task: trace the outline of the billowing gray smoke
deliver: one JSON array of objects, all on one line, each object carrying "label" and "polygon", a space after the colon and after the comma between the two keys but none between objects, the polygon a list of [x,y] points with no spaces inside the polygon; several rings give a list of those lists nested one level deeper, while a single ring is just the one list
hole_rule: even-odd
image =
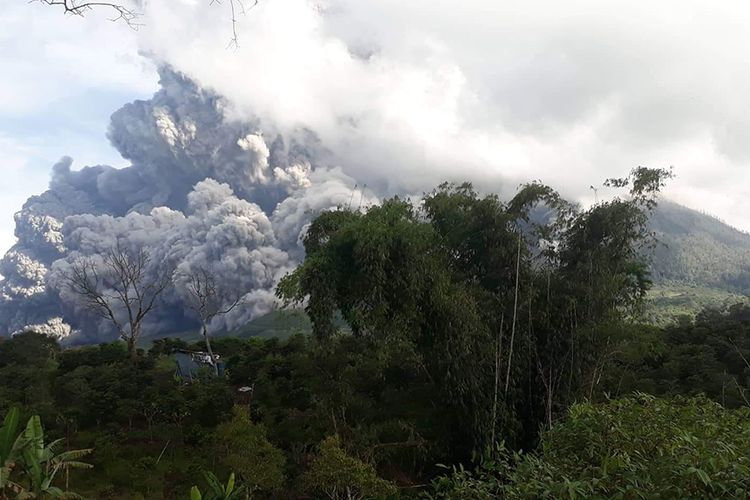
[{"label": "billowing gray smoke", "polygon": [[301,239],[311,218],[320,211],[346,205],[353,199],[363,206],[377,201],[371,195],[353,192],[356,183],[337,169],[324,166],[327,154],[309,130],[283,137],[267,124],[238,122],[225,118],[222,99],[166,67],[160,71],[161,88],[151,100],[131,102],[113,114],[108,136],[115,148],[133,164],[120,170],[107,166],[90,166],[77,171],[71,169],[72,159],[64,158],[53,167],[49,190],[28,200],[15,217],[17,243],[0,262],[0,333],[6,335],[29,327],[57,337],[82,342],[113,338],[111,328],[80,311],[75,298],[58,285],[65,270],[79,256],[94,256],[117,246],[147,250],[153,262],[167,262],[174,271],[175,286],[164,298],[164,303],[147,327],[154,333],[192,326],[192,319],[183,304],[185,276],[198,269],[208,269],[230,293],[243,296],[242,305],[214,323],[213,328],[232,328],[274,308],[274,288],[281,276],[293,268],[302,256]]}]

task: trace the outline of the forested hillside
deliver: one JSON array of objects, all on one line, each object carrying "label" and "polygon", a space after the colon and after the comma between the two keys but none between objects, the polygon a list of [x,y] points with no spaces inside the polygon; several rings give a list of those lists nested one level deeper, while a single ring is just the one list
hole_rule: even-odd
[{"label": "forested hillside", "polygon": [[654,279],[658,282],[676,282],[699,285],[744,294],[750,293],[750,235],[734,228],[713,217],[662,199],[650,220],[650,227],[655,233],[660,242],[655,249],[652,265]]},{"label": "forested hillside", "polygon": [[713,217],[666,200],[661,200],[651,217],[649,227],[655,233],[658,243],[651,253],[650,263],[654,285],[649,293],[650,301],[648,316],[654,322],[664,324],[682,315],[694,315],[705,307],[727,306],[746,299],[750,291],[750,235],[740,231]]}]

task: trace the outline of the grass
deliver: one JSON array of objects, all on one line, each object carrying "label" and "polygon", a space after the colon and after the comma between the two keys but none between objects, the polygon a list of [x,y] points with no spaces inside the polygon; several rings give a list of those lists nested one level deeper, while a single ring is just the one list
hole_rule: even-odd
[{"label": "grass", "polygon": [[736,303],[750,300],[749,296],[733,293],[725,290],[699,285],[674,282],[655,285],[650,291],[647,298],[646,317],[655,324],[660,325],[672,322],[676,318],[683,316],[693,316],[706,307],[722,307]]}]

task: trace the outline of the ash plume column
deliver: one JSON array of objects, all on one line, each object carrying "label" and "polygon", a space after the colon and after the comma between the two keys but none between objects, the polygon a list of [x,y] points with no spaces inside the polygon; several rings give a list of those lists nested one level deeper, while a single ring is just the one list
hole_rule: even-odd
[{"label": "ash plume column", "polygon": [[[175,271],[175,286],[163,296],[164,304],[145,327],[149,333],[168,332],[197,324],[184,303],[184,284],[178,277],[196,269],[209,269],[221,283],[242,296],[241,305],[212,322],[211,329],[233,328],[270,311],[275,304],[274,288],[279,279],[296,265],[303,254],[301,238],[315,213],[345,205],[351,199],[356,182],[338,169],[320,165],[327,153],[308,129],[282,136],[269,123],[232,121],[225,118],[222,99],[168,68],[160,69],[161,89],[150,100],[130,102],[113,114],[107,137],[131,165],[121,169],[99,164],[74,171],[71,158],[64,158],[54,166],[48,191],[30,198],[16,215],[16,244],[0,261],[0,336],[32,329],[72,342],[93,342],[117,338],[111,327],[86,313],[76,299],[59,286],[65,272],[76,258],[99,255],[118,245],[147,252],[156,262],[167,262]],[[356,196],[365,205],[378,202],[375,196],[357,191]]]}]

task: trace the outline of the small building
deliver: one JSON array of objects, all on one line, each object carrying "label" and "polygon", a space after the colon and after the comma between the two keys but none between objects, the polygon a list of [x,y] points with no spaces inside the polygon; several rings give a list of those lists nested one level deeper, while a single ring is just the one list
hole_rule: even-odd
[{"label": "small building", "polygon": [[207,371],[211,374],[215,373],[214,366],[218,372],[219,377],[224,377],[225,365],[221,360],[219,355],[214,355],[213,359],[208,353],[187,351],[176,351],[172,356],[176,364],[176,370],[175,375],[183,380],[191,382],[195,380],[198,376],[200,371]]}]

